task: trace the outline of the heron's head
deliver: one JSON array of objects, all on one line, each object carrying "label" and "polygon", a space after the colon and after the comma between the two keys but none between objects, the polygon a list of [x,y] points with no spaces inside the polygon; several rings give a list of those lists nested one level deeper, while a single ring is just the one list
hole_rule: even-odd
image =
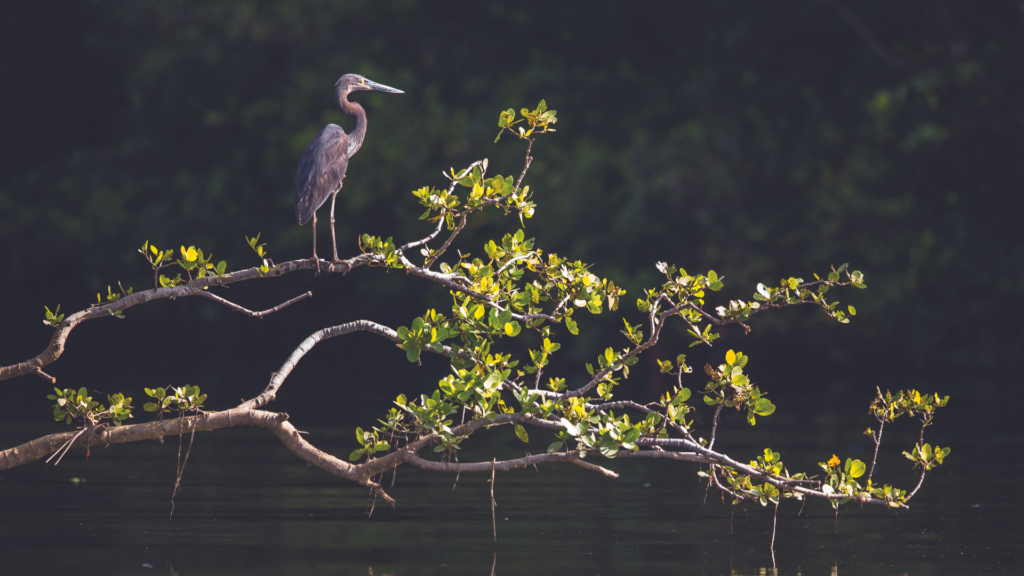
[{"label": "heron's head", "polygon": [[405,93],[402,91],[370,80],[360,75],[354,74],[348,74],[341,77],[336,84],[336,92],[340,94],[354,91],[367,90],[381,91],[391,93]]}]

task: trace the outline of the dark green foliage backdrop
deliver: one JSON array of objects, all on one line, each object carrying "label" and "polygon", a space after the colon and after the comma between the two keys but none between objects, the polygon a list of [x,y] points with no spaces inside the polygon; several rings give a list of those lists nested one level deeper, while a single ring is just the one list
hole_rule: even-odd
[{"label": "dark green foliage backdrop", "polygon": [[[370,118],[367,143],[351,163],[339,205],[340,252],[354,254],[357,233],[413,238],[427,230],[410,189],[445,183],[438,172],[488,156],[494,173],[517,173],[523,147],[509,139],[493,145],[498,110],[535,105],[541,97],[559,111],[558,132],[539,141],[528,182],[538,193],[539,213],[526,227],[540,247],[597,264],[596,272],[631,290],[623,309],[630,312],[640,287],[656,283],[656,260],[726,276],[726,297],[750,299],[755,283],[820,272],[847,261],[865,272],[870,290],[843,297],[861,312],[850,326],[829,326],[809,310],[758,318],[750,338],[730,333],[725,345],[750,352],[752,372],[779,395],[792,375],[869,399],[873,385],[934,387],[922,378],[941,377],[945,392],[991,400],[1004,389],[1008,358],[1022,346],[1019,328],[1023,244],[1016,232],[1024,167],[1024,9],[1018,1],[948,2],[819,2],[514,2],[61,2],[8,5],[0,26],[0,110],[5,128],[0,166],[0,299],[3,303],[0,363],[19,362],[43,349],[50,330],[40,325],[45,305],[75,312],[116,281],[142,289],[150,276],[135,249],[147,240],[161,247],[195,244],[240,269],[257,263],[242,238],[261,231],[277,261],[308,256],[310,237],[292,218],[290,184],[304,144],[328,121],[351,126],[332,101],[332,82],[350,71],[405,90],[406,95],[359,94]],[[260,323],[204,302],[162,303],[78,329],[52,372],[67,386],[88,383],[104,392],[187,382],[220,386],[228,396],[251,395],[302,336],[327,325],[362,317],[399,326],[430,305],[445,306],[444,291],[399,274],[362,270],[348,278],[293,278],[231,289],[229,297],[255,310],[312,288],[314,300]],[[299,373],[318,391],[359,381],[375,389],[421,392],[434,384],[384,344],[357,340],[305,362]],[[470,229],[463,251],[514,228],[515,222],[494,216]],[[3,393],[49,413],[33,380],[27,393],[8,383]],[[610,342],[604,338],[571,358],[574,369]]]}]

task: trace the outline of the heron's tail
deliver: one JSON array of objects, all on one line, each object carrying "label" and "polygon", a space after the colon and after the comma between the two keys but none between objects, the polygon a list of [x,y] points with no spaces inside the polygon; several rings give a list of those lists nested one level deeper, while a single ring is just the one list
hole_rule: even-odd
[{"label": "heron's tail", "polygon": [[296,199],[295,208],[295,215],[297,220],[300,225],[304,225],[312,219],[317,208],[308,196],[304,198],[300,197]]}]

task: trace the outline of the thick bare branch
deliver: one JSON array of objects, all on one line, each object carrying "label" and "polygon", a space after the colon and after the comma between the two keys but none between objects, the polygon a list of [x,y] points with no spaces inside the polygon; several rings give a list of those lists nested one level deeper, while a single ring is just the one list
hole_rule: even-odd
[{"label": "thick bare branch", "polygon": [[[399,344],[403,342],[394,329],[367,320],[359,320],[324,329],[316,332],[302,341],[277,371],[273,373],[270,381],[264,391],[256,397],[241,404],[238,408],[246,408],[255,409],[264,406],[276,398],[276,393],[297,364],[315,345],[324,340],[361,331],[369,332],[385,338]],[[442,346],[442,350],[438,352],[431,347],[424,348],[424,350],[441,354],[451,357],[466,356],[457,354],[448,346]]]},{"label": "thick bare branch", "polygon": [[[115,427],[97,426],[81,436],[71,447],[83,447],[158,439],[168,436],[178,435],[182,428],[178,419],[170,418],[146,423]],[[287,414],[269,412],[234,409],[221,412],[212,412],[185,418],[184,422],[189,429],[194,425],[196,430],[202,432],[242,425],[268,428],[279,425],[288,418]],[[19,446],[0,451],[0,469],[8,469],[40,459],[55,452],[80,431],[70,431],[44,436]]]},{"label": "thick bare branch", "polygon": [[630,450],[619,450],[615,458],[656,458],[707,464],[713,463],[715,461],[709,458],[690,452],[679,452],[655,450],[640,450],[636,451]]},{"label": "thick bare branch", "polygon": [[[112,303],[94,306],[70,315],[57,327],[47,348],[35,357],[17,364],[0,367],[0,381],[28,374],[36,373],[45,366],[57,360],[63,353],[66,341],[72,330],[84,321],[111,316],[116,312],[155,300],[171,298],[181,298],[200,295],[208,288],[266,277],[275,277],[302,270],[315,270],[316,264],[309,260],[296,260],[277,265],[264,275],[258,269],[252,268],[222,275],[199,278],[182,285],[168,288],[154,288],[127,295]],[[330,267],[332,271],[344,272],[365,264],[370,260],[364,254]]]},{"label": "thick bare branch", "polygon": [[575,452],[558,452],[558,453],[534,455],[506,461],[468,463],[457,463],[433,461],[424,459],[414,453],[407,456],[405,461],[417,467],[429,470],[445,472],[489,472],[493,469],[500,471],[506,471],[536,464],[554,462],[566,462],[575,464],[590,470],[595,471],[609,478],[617,478],[618,474],[605,468],[581,460]]}]

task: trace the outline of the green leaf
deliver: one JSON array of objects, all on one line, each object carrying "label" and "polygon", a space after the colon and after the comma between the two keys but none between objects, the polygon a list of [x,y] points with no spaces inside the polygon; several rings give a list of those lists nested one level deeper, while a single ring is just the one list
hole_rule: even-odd
[{"label": "green leaf", "polygon": [[529,440],[527,432],[522,425],[517,423],[515,426],[515,433],[518,439],[525,443],[527,443]]},{"label": "green leaf", "polygon": [[753,412],[761,416],[766,416],[770,415],[775,411],[776,407],[766,398],[760,398],[757,402],[753,409]]},{"label": "green leaf", "polygon": [[610,458],[614,458],[617,454],[619,448],[619,444],[613,440],[608,439],[604,441],[599,447],[600,453],[606,457]]},{"label": "green leaf", "polygon": [[508,336],[513,337],[517,336],[521,331],[521,327],[517,321],[513,321],[505,324],[504,327],[504,331]]},{"label": "green leaf", "polygon": [[566,317],[565,320],[566,327],[572,335],[578,335],[579,332],[577,324],[572,318]]},{"label": "green leaf", "polygon": [[621,439],[622,443],[632,443],[636,441],[641,436],[642,432],[638,428],[634,427],[629,429],[628,429]]},{"label": "green leaf", "polygon": [[349,460],[353,462],[358,461],[363,455],[365,451],[358,449],[350,453]]},{"label": "green leaf", "polygon": [[406,350],[407,355],[407,359],[411,362],[417,362],[421,354],[421,348],[417,347],[412,347]]},{"label": "green leaf", "polygon": [[554,442],[549,445],[546,452],[548,453],[552,453],[556,452],[560,450],[563,444],[560,440],[559,442]]},{"label": "green leaf", "polygon": [[865,473],[866,469],[864,462],[857,460],[853,460],[852,464],[848,473],[852,478],[859,478]]}]

